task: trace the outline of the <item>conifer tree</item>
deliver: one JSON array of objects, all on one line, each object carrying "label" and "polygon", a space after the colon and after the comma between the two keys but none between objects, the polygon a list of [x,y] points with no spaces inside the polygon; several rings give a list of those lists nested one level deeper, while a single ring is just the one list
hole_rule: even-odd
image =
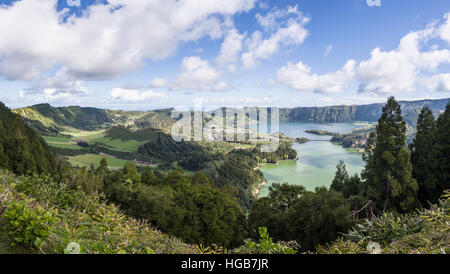
[{"label": "conifer tree", "polygon": [[424,206],[429,202],[436,203],[442,191],[438,186],[439,184],[437,176],[439,163],[437,162],[436,155],[437,151],[435,151],[436,135],[436,123],[432,112],[426,105],[420,112],[417,122],[417,132],[412,144],[410,145],[411,155],[411,161],[413,168],[413,176],[416,180],[419,186],[418,197]]},{"label": "conifer tree", "polygon": [[345,181],[349,178],[349,176],[346,170],[346,165],[345,167],[344,161],[340,160],[336,167],[335,177],[334,178],[330,187],[332,189],[336,191],[341,192],[343,189]]},{"label": "conifer tree", "polygon": [[406,142],[406,123],[401,114],[401,107],[393,97],[389,97],[387,103],[382,109],[382,113],[381,117],[378,121],[376,132],[371,134],[367,148],[363,158],[366,164],[362,175],[365,180],[365,195],[374,202],[378,208],[385,210],[393,208],[401,212],[406,212],[418,207],[417,193],[418,187],[416,180],[412,176],[412,166],[410,160],[410,154],[405,146]]},{"label": "conifer tree", "polygon": [[443,190],[450,189],[450,103],[447,104],[445,112],[440,115],[437,120],[437,130],[435,146],[434,151],[436,152],[435,157],[438,164],[438,169],[436,173],[438,185],[438,189]]}]

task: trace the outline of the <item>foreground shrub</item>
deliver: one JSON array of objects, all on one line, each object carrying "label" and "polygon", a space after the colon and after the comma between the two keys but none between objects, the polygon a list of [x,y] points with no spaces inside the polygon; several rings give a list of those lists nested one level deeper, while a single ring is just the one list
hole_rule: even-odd
[{"label": "foreground shrub", "polygon": [[5,230],[11,239],[11,244],[14,246],[21,244],[27,246],[40,248],[48,237],[50,233],[50,225],[55,222],[55,217],[49,212],[38,206],[31,208],[23,201],[13,202],[7,205],[5,212],[2,214],[2,218],[5,223]]},{"label": "foreground shrub", "polygon": [[[54,182],[50,177],[44,176],[17,177],[7,172],[0,170],[0,244],[8,243],[14,245],[18,252],[45,253],[64,253],[68,254],[79,253],[85,254],[102,253],[114,254],[121,253],[138,253],[142,254],[157,253],[195,253],[195,247],[187,244],[173,237],[168,236],[150,226],[147,220],[139,220],[131,218],[124,214],[113,204],[107,204],[103,196],[99,194],[87,194],[78,189],[73,189],[65,184]],[[26,246],[26,250],[19,249]],[[11,252],[16,252],[16,250],[7,250]]]},{"label": "foreground shrub", "polygon": [[237,253],[250,254],[293,254],[298,253],[294,249],[288,246],[289,245],[299,248],[295,242],[291,242],[287,244],[286,243],[278,242],[274,243],[270,237],[266,227],[259,227],[260,238],[259,242],[254,242],[250,240],[245,240],[245,245],[237,250]]},{"label": "foreground shrub", "polygon": [[372,220],[366,220],[353,228],[341,238],[325,246],[318,246],[317,253],[332,253],[336,254],[351,253],[371,253],[370,244],[380,244],[380,253],[399,254],[446,254],[450,253],[450,192],[446,191],[437,205],[430,206],[430,209],[422,209],[413,213],[396,216],[390,213],[386,213]]}]

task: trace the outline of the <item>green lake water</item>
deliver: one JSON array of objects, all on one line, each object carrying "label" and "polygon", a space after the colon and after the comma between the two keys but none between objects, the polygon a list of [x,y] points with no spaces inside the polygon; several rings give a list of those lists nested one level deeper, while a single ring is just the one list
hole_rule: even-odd
[{"label": "green lake water", "polygon": [[305,186],[307,190],[313,190],[317,187],[322,186],[328,187],[331,183],[333,179],[337,164],[339,160],[343,160],[350,175],[358,173],[363,169],[362,154],[352,149],[346,149],[339,145],[335,145],[328,141],[332,137],[309,134],[303,131],[310,129],[317,129],[343,133],[347,133],[353,129],[363,126],[350,123],[334,123],[330,124],[308,123],[280,123],[280,132],[290,137],[305,137],[311,140],[326,140],[324,141],[312,141],[302,144],[294,144],[294,149],[298,152],[299,160],[295,160],[283,161],[279,164],[269,164],[265,165],[260,168],[266,179],[267,183],[261,190],[260,197],[267,195],[269,186],[275,182],[285,182]]}]

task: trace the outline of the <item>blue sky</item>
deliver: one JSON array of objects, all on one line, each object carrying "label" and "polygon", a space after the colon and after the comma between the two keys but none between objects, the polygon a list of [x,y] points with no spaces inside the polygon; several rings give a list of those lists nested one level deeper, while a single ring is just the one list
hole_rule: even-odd
[{"label": "blue sky", "polygon": [[23,0],[19,1],[0,1],[0,97],[9,107],[18,107],[45,102],[55,105],[77,105],[119,109],[150,109],[193,105],[194,100],[201,99],[205,107],[252,105],[290,107],[383,102],[388,95],[407,100],[450,97],[450,14],[450,1],[442,0],[425,1],[417,0],[320,0],[278,1],[234,0],[224,1],[190,0],[181,1],[169,0],[104,1],[84,0]]}]

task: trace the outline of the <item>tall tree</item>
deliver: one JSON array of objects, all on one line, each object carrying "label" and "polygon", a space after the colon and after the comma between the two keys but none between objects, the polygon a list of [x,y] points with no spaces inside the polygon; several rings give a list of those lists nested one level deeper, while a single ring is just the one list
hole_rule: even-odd
[{"label": "tall tree", "polygon": [[418,206],[417,194],[418,188],[417,182],[412,176],[412,166],[410,160],[410,154],[405,146],[406,142],[406,123],[401,114],[401,108],[397,101],[393,97],[389,97],[387,103],[382,109],[382,114],[379,120],[376,128],[376,132],[371,134],[368,140],[368,144],[363,159],[366,165],[362,175],[365,180],[365,195],[370,199],[375,202],[377,207],[384,210],[393,208],[401,212],[406,212],[411,210]]},{"label": "tall tree", "polygon": [[330,187],[332,189],[336,191],[342,191],[344,186],[345,181],[349,178],[349,176],[346,170],[346,165],[345,167],[344,161],[340,160],[336,167],[335,177],[334,178]]},{"label": "tall tree", "polygon": [[275,241],[287,241],[294,240],[298,242],[303,251],[314,250],[317,244],[321,244],[336,239],[339,233],[347,231],[350,225],[349,212],[349,207],[346,203],[342,194],[332,190],[328,190],[324,187],[320,188],[316,188],[315,192],[306,191],[302,186],[298,186],[285,184],[275,184],[269,188],[270,193],[268,197],[264,197],[256,200],[251,209],[248,219],[249,232],[251,237],[256,238],[258,227],[266,227]]},{"label": "tall tree", "polygon": [[438,169],[435,174],[437,175],[438,187],[441,190],[450,189],[450,102],[446,107],[445,111],[438,117],[437,122],[437,129],[436,140],[435,145],[436,159],[438,163]]},{"label": "tall tree", "polygon": [[436,123],[432,111],[426,106],[422,108],[417,121],[417,130],[416,135],[413,141],[410,145],[411,155],[411,161],[413,168],[413,176],[416,180],[419,186],[418,195],[419,200],[425,205],[429,202],[436,203],[442,191],[439,187],[439,183],[437,173],[439,164],[435,156],[437,151],[435,150],[436,136]]}]

